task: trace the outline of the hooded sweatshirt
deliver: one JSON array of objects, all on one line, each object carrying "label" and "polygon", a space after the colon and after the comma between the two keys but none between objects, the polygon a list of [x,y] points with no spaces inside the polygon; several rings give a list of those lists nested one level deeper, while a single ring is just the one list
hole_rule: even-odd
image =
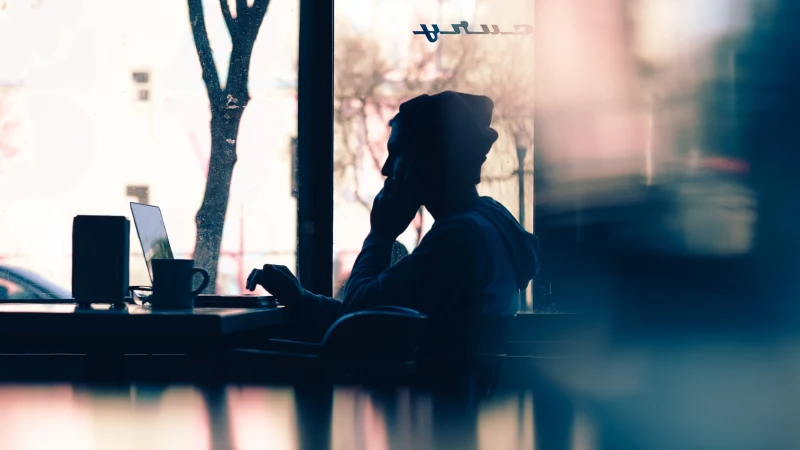
[{"label": "hooded sweatshirt", "polygon": [[[394,240],[371,234],[366,239],[349,277],[342,302],[306,292],[306,308],[300,308],[303,321],[314,329],[326,329],[341,315],[383,305],[412,308],[434,318],[447,318],[463,313],[472,314],[477,312],[493,316],[512,316],[520,309],[520,293],[538,272],[538,239],[523,228],[507,209],[489,197],[480,197],[466,211],[436,220],[433,226],[413,252],[392,266],[392,251]],[[474,176],[474,183],[480,183],[480,169],[499,134],[491,127],[493,103],[489,97],[448,91],[432,95],[423,95],[403,103],[399,109],[400,121],[416,131],[410,136],[423,138],[423,142],[411,142],[403,147],[412,151],[427,152],[449,149],[459,151],[458,155],[444,153],[437,156],[457,165],[450,168]]]},{"label": "hooded sweatshirt", "polygon": [[460,309],[477,307],[483,314],[494,316],[513,316],[520,308],[520,291],[526,288],[539,269],[537,237],[525,230],[508,210],[492,198],[480,197],[471,208],[454,216],[438,219],[413,252],[391,266],[393,241],[373,234],[368,236],[356,261],[347,284],[343,301],[308,293],[306,297],[310,304],[304,317],[316,323],[318,328],[325,329],[342,315],[378,306],[387,305],[411,308],[435,318],[444,318]]}]

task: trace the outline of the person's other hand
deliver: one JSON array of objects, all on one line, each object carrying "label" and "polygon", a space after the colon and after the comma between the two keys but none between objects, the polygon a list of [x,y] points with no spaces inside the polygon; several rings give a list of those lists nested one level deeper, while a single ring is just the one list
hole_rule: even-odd
[{"label": "person's other hand", "polygon": [[385,237],[394,241],[397,237],[405,231],[420,209],[421,205],[415,192],[415,187],[408,171],[403,171],[399,176],[387,178],[382,189],[375,198],[371,213],[371,228],[373,232]]},{"label": "person's other hand", "polygon": [[278,265],[265,264],[262,269],[253,269],[247,280],[246,287],[249,291],[253,291],[257,284],[261,286],[271,294],[282,304],[290,308],[294,305],[299,305],[302,300],[304,294],[304,290],[299,281],[286,266]]}]

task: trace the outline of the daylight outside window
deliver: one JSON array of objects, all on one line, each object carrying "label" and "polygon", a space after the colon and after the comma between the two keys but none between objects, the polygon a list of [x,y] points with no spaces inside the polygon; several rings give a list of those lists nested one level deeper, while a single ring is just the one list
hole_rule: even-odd
[{"label": "daylight outside window", "polygon": [[[433,44],[423,35],[412,33],[423,24],[438,24],[443,31],[452,30],[451,25],[467,21],[472,31],[481,31],[482,24],[508,31],[515,31],[515,25],[534,25],[533,2],[528,0],[487,1],[471,0],[389,2],[373,0],[342,0],[335,3],[334,81],[334,166],[335,176],[334,255],[334,292],[341,292],[364,239],[369,231],[369,215],[374,197],[380,190],[384,181],[379,171],[387,156],[386,143],[390,131],[387,125],[401,103],[418,95],[450,90],[487,95],[495,101],[493,127],[501,134],[483,167],[479,193],[495,198],[517,217],[529,231],[533,229],[533,35],[479,35],[475,34],[441,35]],[[412,252],[433,224],[433,218],[422,208],[416,219],[398,240]],[[532,305],[530,288],[527,293],[527,310]]]},{"label": "daylight outside window", "polygon": [[[196,243],[198,215],[209,178],[224,177],[225,165],[210,162],[212,144],[210,100],[189,15],[202,9],[206,34],[222,90],[227,86],[229,68],[241,76],[240,54],[230,63],[233,42],[218,0],[174,1],[147,0],[121,3],[98,0],[69,0],[34,2],[23,0],[0,1],[0,169],[0,264],[31,270],[68,290],[71,283],[71,227],[76,214],[130,216],[128,202],[145,199],[161,208],[176,258],[192,258]],[[297,132],[296,70],[299,15],[299,0],[273,0],[263,17],[251,55],[247,85],[250,97],[236,135],[225,136],[236,155],[226,207],[215,209],[226,212],[219,247],[217,293],[242,293],[244,278],[251,268],[270,262],[295,268],[296,201],[292,196],[292,138]],[[150,285],[136,232],[131,227],[131,285]],[[222,227],[222,215],[210,214],[206,228]],[[204,257],[203,265],[212,263],[213,257]]]}]

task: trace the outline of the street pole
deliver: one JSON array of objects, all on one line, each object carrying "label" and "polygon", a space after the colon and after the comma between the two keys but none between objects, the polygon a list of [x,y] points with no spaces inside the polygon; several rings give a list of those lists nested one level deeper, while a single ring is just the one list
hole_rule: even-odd
[{"label": "street pole", "polygon": [[527,152],[527,146],[521,145],[517,146],[518,166],[517,174],[518,176],[518,194],[519,216],[519,221],[522,226],[525,227],[525,179],[524,162]]},{"label": "street pole", "polygon": [[[527,146],[520,143],[521,139],[517,135],[517,145],[518,167],[517,173],[518,177],[518,196],[519,218],[519,222],[525,229],[525,178],[524,163],[527,152]],[[528,304],[528,290],[526,288],[520,291],[520,299],[522,307],[527,308]]]}]

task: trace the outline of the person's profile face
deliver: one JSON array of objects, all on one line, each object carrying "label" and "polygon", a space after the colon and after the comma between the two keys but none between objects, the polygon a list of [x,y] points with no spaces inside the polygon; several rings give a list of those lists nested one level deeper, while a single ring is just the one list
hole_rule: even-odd
[{"label": "person's profile face", "polygon": [[399,119],[392,123],[390,136],[387,143],[388,157],[381,171],[382,175],[391,178],[397,178],[401,169],[406,166],[410,158],[408,144],[409,140],[404,133],[402,125]]}]

